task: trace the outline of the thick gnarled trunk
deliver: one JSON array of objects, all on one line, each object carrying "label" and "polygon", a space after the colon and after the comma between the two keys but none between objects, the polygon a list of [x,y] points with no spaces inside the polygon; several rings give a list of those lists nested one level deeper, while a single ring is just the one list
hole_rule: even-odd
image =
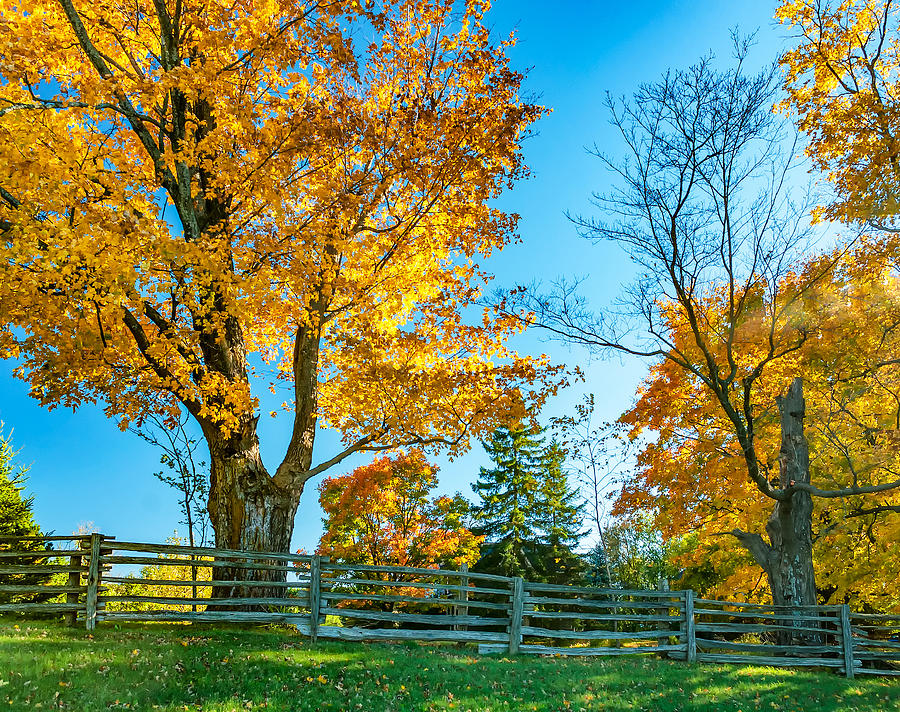
[{"label": "thick gnarled trunk", "polygon": [[[264,466],[260,455],[255,418],[245,424],[241,431],[226,438],[216,433],[207,434],[207,439],[210,445],[211,475],[208,507],[217,548],[284,553],[289,553],[295,516],[301,492],[296,490],[286,490],[276,485]],[[263,582],[287,580],[285,571],[259,570],[235,567],[216,567],[214,579],[226,581],[261,581],[261,587],[240,587],[224,584],[213,588],[213,597],[220,598],[236,596],[279,597],[283,591],[280,587],[266,587]],[[284,563],[272,560],[257,562],[264,565]]]}]

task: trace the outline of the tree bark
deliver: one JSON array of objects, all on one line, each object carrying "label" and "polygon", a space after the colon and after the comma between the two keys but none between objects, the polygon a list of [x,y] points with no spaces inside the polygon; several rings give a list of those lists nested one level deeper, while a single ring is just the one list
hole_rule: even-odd
[{"label": "tree bark", "polygon": [[[794,491],[787,499],[777,500],[766,526],[768,542],[758,535],[738,531],[732,532],[750,552],[765,572],[772,592],[773,604],[789,608],[816,604],[816,590],[812,551],[812,518],[813,504],[811,495],[804,491]],[[777,399],[781,420],[781,444],[779,456],[780,490],[789,490],[795,484],[810,483],[808,444],[804,434],[805,402],[802,391],[802,379],[795,378],[785,394]],[[785,630],[778,633],[778,643],[787,645],[812,644],[822,638],[818,633]],[[778,622],[783,625],[793,625],[792,620],[787,618]],[[802,627],[812,627],[808,621],[795,624]]]},{"label": "tree bark", "polygon": [[[287,489],[277,486],[262,462],[256,430],[257,418],[251,418],[239,430],[224,438],[218,430],[206,434],[210,446],[211,472],[208,508],[215,536],[215,547],[281,553],[289,553],[295,515],[303,488]],[[214,586],[213,597],[221,598],[235,596],[280,596],[281,588],[264,586],[267,581],[286,581],[286,571],[258,570],[234,567],[216,567],[214,579],[237,581],[261,581],[261,587]],[[257,562],[266,565],[284,563],[272,560]]]},{"label": "tree bark", "polygon": [[[777,501],[766,527],[771,545],[770,563],[766,571],[775,605],[789,607],[816,605],[816,591],[812,549],[812,518],[813,504],[811,495],[804,491],[796,491],[787,499]],[[781,420],[781,446],[779,456],[780,488],[784,490],[798,483],[810,484],[808,444],[804,434],[805,402],[802,391],[802,379],[795,378],[785,395],[777,399]],[[778,637],[790,644],[817,642],[821,636],[808,632],[781,631]],[[798,625],[809,628],[809,621]]]}]

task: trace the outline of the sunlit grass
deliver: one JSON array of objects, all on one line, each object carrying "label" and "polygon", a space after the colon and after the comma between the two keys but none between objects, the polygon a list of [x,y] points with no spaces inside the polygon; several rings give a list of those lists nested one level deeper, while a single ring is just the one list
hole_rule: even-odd
[{"label": "sunlit grass", "polygon": [[0,621],[0,708],[15,710],[63,709],[92,711],[111,709],[223,712],[246,710],[323,711],[505,710],[706,711],[746,712],[764,710],[835,712],[900,709],[900,683],[883,680],[848,681],[832,673],[797,672],[753,667],[697,666],[649,658],[570,659],[479,657],[471,649],[452,646],[380,645],[321,643],[315,649],[289,630],[243,629],[159,625],[114,627],[102,624],[92,637],[81,631],[46,623]]}]

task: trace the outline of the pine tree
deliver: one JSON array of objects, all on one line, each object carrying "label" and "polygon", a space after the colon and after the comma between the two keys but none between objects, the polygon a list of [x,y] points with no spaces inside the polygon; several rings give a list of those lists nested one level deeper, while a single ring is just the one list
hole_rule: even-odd
[{"label": "pine tree", "polygon": [[567,474],[563,467],[566,455],[559,443],[553,440],[543,451],[540,488],[536,511],[538,525],[542,531],[541,571],[543,580],[549,583],[569,584],[581,581],[585,572],[585,561],[574,552],[582,536],[582,507],[577,489],[570,487]]},{"label": "pine tree", "polygon": [[538,432],[518,426],[511,428],[498,428],[483,445],[496,467],[480,469],[479,478],[472,488],[481,500],[473,510],[476,534],[485,536],[482,557],[475,565],[475,570],[534,579],[540,578],[539,535],[539,524],[537,520],[537,507],[540,499],[543,444]]},{"label": "pine tree", "polygon": [[576,492],[569,486],[563,466],[565,455],[561,447],[555,442],[545,446],[540,430],[518,426],[498,429],[484,446],[496,467],[481,469],[473,489],[481,501],[474,507],[475,531],[487,538],[476,570],[511,576],[521,576],[530,580],[569,583],[580,578],[584,568],[583,561],[572,551],[580,538],[581,517]]},{"label": "pine tree", "polygon": [[[22,493],[25,485],[27,469],[14,462],[16,452],[13,448],[10,436],[4,434],[0,422],[0,536],[31,537],[41,536],[41,532],[33,517],[33,497],[23,498]],[[47,582],[51,576],[47,574],[9,574],[0,569],[0,587],[11,585],[36,586]],[[0,550],[28,551],[38,553],[43,551],[44,547],[40,542],[28,541],[0,541]],[[26,555],[20,558],[5,559],[5,563],[18,566],[33,566],[42,559]],[[40,600],[47,597],[35,594],[25,595],[15,594],[15,602],[28,602]],[[0,592],[0,604],[13,602],[14,594]]]}]

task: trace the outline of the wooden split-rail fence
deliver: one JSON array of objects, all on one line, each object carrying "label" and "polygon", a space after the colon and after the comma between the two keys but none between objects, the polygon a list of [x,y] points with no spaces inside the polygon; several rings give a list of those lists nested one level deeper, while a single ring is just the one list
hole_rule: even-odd
[{"label": "wooden split-rail fence", "polygon": [[767,605],[696,598],[692,590],[666,591],[605,589],[550,584],[462,570],[340,564],[323,557],[117,541],[101,534],[65,537],[0,538],[0,613],[63,614],[71,625],[83,625],[89,630],[104,621],[289,623],[313,641],[323,638],[354,641],[452,641],[477,644],[480,653],[598,656],[655,654],[685,661],[831,668],[846,675],[900,675],[900,615],[852,613],[846,604],[783,608]]}]

